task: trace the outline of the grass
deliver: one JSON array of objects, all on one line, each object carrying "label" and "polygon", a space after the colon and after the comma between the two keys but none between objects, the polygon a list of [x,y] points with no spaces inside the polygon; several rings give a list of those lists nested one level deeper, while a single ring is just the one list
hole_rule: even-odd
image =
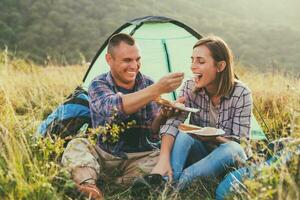
[{"label": "grass", "polygon": [[[6,53],[0,53],[0,199],[85,199],[75,189],[74,184],[65,170],[59,164],[63,150],[64,140],[58,139],[54,143],[49,139],[37,140],[33,137],[39,123],[80,84],[83,76],[87,69],[87,66],[70,66],[66,67],[54,66],[40,67],[28,61],[18,59]],[[268,126],[264,128],[269,139],[272,140],[288,136],[300,139],[300,80],[295,78],[291,75],[277,72],[262,73],[238,66],[237,73],[242,81],[247,83],[252,90],[255,104],[262,117]],[[233,195],[232,199],[292,199],[299,198],[300,179],[299,164],[299,158],[295,158],[290,163],[267,169],[259,174],[252,180],[247,180],[248,191]],[[214,192],[217,184],[216,180],[198,180],[181,193],[173,193],[171,187],[166,187],[164,191],[153,192],[148,199],[215,199]],[[106,199],[132,199],[129,188],[107,182],[103,184]],[[263,122],[261,118],[257,117],[258,121]]]}]

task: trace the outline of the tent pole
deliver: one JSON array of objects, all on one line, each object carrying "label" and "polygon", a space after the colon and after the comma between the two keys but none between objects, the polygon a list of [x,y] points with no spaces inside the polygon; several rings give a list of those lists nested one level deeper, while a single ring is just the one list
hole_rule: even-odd
[{"label": "tent pole", "polygon": [[[167,46],[166,41],[167,40],[163,39],[161,41],[164,49],[166,62],[168,68],[168,72],[171,73],[172,71],[172,69],[170,61],[169,54]],[[176,92],[174,91],[172,92],[173,100],[176,100],[177,99]]]}]

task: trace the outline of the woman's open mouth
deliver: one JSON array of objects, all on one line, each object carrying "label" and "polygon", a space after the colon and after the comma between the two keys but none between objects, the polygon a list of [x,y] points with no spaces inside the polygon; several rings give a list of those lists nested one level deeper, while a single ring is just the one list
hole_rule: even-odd
[{"label": "woman's open mouth", "polygon": [[193,79],[196,81],[201,79],[203,75],[202,73],[193,73]]}]

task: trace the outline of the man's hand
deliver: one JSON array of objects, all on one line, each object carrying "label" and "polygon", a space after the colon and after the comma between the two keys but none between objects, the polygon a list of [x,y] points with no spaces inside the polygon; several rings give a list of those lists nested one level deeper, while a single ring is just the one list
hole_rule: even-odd
[{"label": "man's hand", "polygon": [[172,73],[162,78],[156,83],[136,92],[122,95],[123,109],[124,113],[127,115],[133,114],[142,108],[147,104],[155,99],[164,93],[168,93],[173,91],[178,88],[181,84],[184,77],[184,73]]},{"label": "man's hand", "polygon": [[181,84],[184,78],[184,73],[178,72],[174,73],[172,73],[168,75],[163,77],[156,83],[158,87],[159,91],[161,94],[165,93],[169,93],[173,91],[178,88]]},{"label": "man's hand", "polygon": [[163,176],[168,176],[170,182],[172,181],[173,177],[173,173],[170,162],[168,160],[164,159],[160,159],[159,161],[153,169],[151,173],[154,174],[159,174]]}]

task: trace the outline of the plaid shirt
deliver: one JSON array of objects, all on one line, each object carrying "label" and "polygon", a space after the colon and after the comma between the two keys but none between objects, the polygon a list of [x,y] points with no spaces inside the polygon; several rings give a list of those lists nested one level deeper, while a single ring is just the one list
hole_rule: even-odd
[{"label": "plaid shirt", "polygon": [[[225,132],[225,136],[234,140],[240,141],[240,138],[243,137],[249,138],[252,107],[252,99],[250,90],[246,87],[240,82],[236,80],[233,92],[228,96],[222,97],[221,100],[220,107],[216,124],[216,128],[222,128]],[[181,96],[185,96],[185,106],[200,109],[200,111],[196,113],[191,114],[189,123],[203,127],[209,126],[210,118],[209,120],[210,101],[209,97],[203,88],[196,92],[193,92],[194,87],[194,82],[190,80],[185,82],[184,86],[181,91]],[[178,126],[185,121],[188,115],[189,114],[185,113],[175,118],[171,118],[167,120],[166,124],[161,127],[160,134],[169,134],[175,137],[178,133]]]},{"label": "plaid shirt", "polygon": [[[117,121],[125,121],[130,118],[131,115],[126,115],[124,112],[122,98],[122,93],[119,92],[110,72],[98,76],[90,84],[88,92],[90,97],[89,101],[91,113],[92,124],[94,128],[98,127],[99,125],[103,126],[107,123],[112,123],[113,114],[117,114]],[[152,102],[140,109],[136,114],[135,112],[135,118],[137,115],[139,125],[150,126],[153,120],[158,112],[158,107],[156,103]],[[153,81],[148,77],[139,73],[138,73],[133,91],[134,92],[141,90],[153,84]]]}]

